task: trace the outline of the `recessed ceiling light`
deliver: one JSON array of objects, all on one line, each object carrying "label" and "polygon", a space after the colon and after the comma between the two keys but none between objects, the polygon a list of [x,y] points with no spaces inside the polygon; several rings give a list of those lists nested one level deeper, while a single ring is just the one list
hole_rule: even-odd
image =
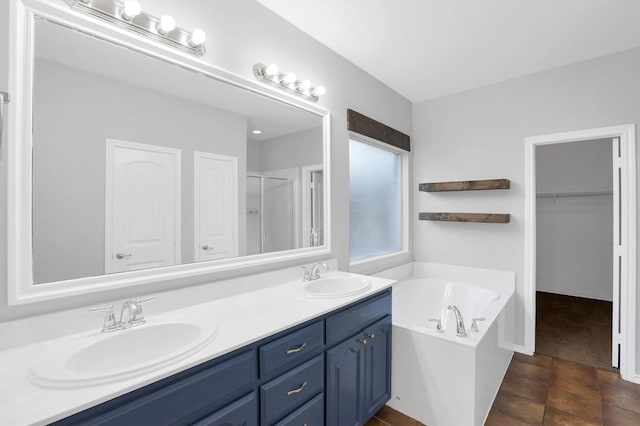
[{"label": "recessed ceiling light", "polygon": [[254,130],[253,129],[252,133],[258,135],[262,133],[262,131],[260,130],[256,130],[258,129]]}]

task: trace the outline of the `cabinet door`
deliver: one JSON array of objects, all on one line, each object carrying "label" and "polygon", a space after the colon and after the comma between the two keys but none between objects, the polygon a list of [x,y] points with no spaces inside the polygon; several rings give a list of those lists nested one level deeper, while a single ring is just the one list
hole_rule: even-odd
[{"label": "cabinet door", "polygon": [[325,419],[327,425],[338,426],[347,426],[361,425],[364,413],[363,404],[364,400],[365,380],[364,376],[365,368],[365,355],[366,341],[363,333],[351,337],[344,342],[327,351],[327,365],[326,414]]},{"label": "cabinet door", "polygon": [[194,424],[193,426],[258,426],[258,403],[256,393],[254,392],[246,396]]},{"label": "cabinet door", "polygon": [[366,348],[365,375],[365,421],[372,417],[391,397],[391,318],[387,317],[365,329],[365,337],[367,340]]}]

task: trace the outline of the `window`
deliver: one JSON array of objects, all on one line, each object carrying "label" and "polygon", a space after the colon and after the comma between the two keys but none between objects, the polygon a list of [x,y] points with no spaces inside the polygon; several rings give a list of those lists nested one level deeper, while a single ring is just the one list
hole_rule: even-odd
[{"label": "window", "polygon": [[405,250],[403,238],[403,189],[404,177],[403,166],[405,153],[382,144],[366,143],[351,138],[349,147],[350,181],[350,258],[351,262],[366,258]]}]

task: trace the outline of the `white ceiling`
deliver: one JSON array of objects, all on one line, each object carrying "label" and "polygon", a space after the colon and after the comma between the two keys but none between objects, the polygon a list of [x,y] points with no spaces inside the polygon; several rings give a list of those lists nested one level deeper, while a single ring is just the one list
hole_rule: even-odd
[{"label": "white ceiling", "polygon": [[640,46],[640,0],[257,0],[413,102],[417,102],[503,81],[512,78]]}]

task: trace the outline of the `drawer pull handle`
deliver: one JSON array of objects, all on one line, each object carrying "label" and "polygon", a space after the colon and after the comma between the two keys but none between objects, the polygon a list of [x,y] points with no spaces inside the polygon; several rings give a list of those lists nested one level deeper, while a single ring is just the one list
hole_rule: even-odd
[{"label": "drawer pull handle", "polygon": [[286,351],[286,353],[287,355],[299,352],[303,349],[305,348],[307,343],[306,342],[301,345],[295,348],[290,349]]},{"label": "drawer pull handle", "polygon": [[287,392],[287,396],[290,396],[296,394],[300,392],[306,387],[307,383],[306,380],[300,387],[296,389],[290,390]]}]

